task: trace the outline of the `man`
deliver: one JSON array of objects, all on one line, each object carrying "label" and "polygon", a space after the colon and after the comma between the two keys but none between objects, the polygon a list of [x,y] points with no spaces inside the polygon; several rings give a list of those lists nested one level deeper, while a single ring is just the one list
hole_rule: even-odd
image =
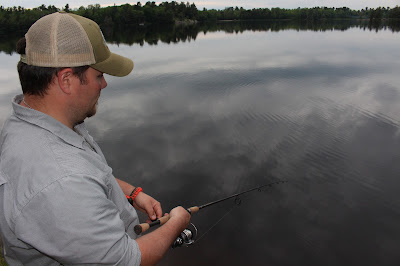
[{"label": "man", "polygon": [[161,204],[138,188],[114,177],[99,147],[85,128],[84,119],[95,115],[101,90],[107,86],[103,73],[118,76],[128,75],[133,68],[133,62],[129,59],[110,52],[96,23],[88,19],[72,14],[61,12],[43,17],[33,24],[23,39],[17,44],[17,52],[21,54],[18,70],[23,94],[15,97],[12,104],[14,112],[4,124],[0,138],[0,227],[3,240],[5,257],[9,265],[65,265],[88,264],[127,265],[154,264],[162,258],[180,232],[186,228],[190,219],[189,213],[180,206],[170,211],[170,219],[160,228],[139,238],[132,229],[138,222],[137,214],[124,195],[132,195],[135,208],[148,214],[150,219],[160,218],[162,214]]}]

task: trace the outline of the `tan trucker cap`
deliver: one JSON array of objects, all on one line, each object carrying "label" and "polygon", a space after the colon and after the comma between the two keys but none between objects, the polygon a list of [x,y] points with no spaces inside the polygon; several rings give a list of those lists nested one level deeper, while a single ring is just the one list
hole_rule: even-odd
[{"label": "tan trucker cap", "polygon": [[21,61],[29,65],[44,67],[74,67],[88,65],[99,71],[103,72],[110,75],[122,77],[128,75],[133,70],[133,61],[125,57],[110,52],[103,35],[98,25],[92,20],[74,14],[63,12],[58,12],[43,17],[34,23],[25,35],[26,41],[26,55],[21,56]]}]

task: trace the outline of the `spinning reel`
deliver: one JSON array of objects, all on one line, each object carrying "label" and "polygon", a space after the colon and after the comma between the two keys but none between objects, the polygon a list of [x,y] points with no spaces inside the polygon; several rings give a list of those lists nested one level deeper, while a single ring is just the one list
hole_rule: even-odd
[{"label": "spinning reel", "polygon": [[177,238],[174,242],[172,246],[172,248],[180,247],[183,246],[187,247],[195,242],[196,239],[198,234],[198,231],[196,227],[193,223],[190,223],[190,225],[194,228],[190,229],[188,228],[183,231]]}]

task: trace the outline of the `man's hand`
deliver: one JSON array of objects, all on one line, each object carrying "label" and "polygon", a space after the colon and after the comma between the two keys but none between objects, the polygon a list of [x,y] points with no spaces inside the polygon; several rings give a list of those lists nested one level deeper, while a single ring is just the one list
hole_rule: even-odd
[{"label": "man's hand", "polygon": [[136,240],[139,246],[141,253],[141,265],[154,265],[158,263],[162,258],[170,247],[174,241],[179,235],[188,225],[191,217],[189,213],[182,207],[177,207],[173,209],[169,212],[170,217],[169,220],[163,225],[157,228],[157,229],[138,238]]},{"label": "man's hand", "polygon": [[178,206],[171,210],[169,214],[170,216],[170,218],[168,222],[177,220],[178,221],[176,225],[175,226],[182,228],[178,230],[180,231],[180,232],[184,230],[188,225],[190,222],[191,216],[187,210],[180,206]]},{"label": "man's hand", "polygon": [[[143,192],[139,192],[135,198],[133,202],[133,206],[138,210],[142,212],[147,214],[151,220],[154,220],[162,217],[162,209],[160,203],[150,196],[146,194]],[[129,196],[135,187],[126,182],[116,178],[116,180],[121,188],[124,194]]]},{"label": "man's hand", "polygon": [[155,220],[162,217],[162,211],[161,204],[153,198],[143,192],[139,192],[137,196],[135,198],[133,202],[133,206],[138,210],[142,212],[147,214],[150,220]]}]

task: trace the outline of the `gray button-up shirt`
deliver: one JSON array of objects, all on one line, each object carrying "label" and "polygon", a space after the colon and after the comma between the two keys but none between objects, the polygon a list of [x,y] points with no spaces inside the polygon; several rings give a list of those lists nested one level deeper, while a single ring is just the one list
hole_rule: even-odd
[{"label": "gray button-up shirt", "polygon": [[86,129],[83,122],[72,130],[46,114],[19,105],[23,95],[18,95],[13,102],[13,113],[3,126],[0,138],[0,224],[6,259],[10,265],[57,265],[94,264],[117,265],[140,265],[141,257],[133,228],[138,222],[137,213],[127,201],[100,149]]}]

